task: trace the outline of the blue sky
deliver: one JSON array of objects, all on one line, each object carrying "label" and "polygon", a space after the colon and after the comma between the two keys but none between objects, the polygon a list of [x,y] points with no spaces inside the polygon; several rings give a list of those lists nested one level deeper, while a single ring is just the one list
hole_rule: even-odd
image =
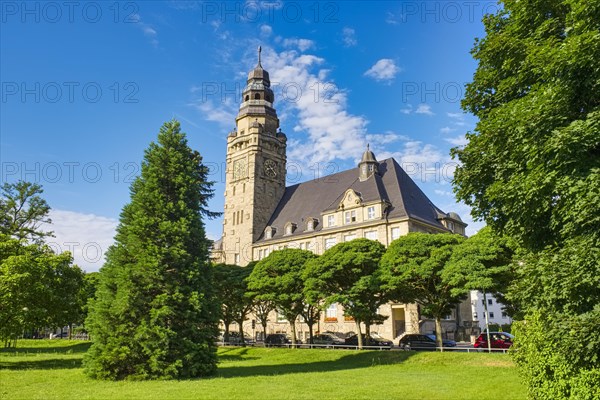
[{"label": "blue sky", "polygon": [[[1,182],[24,179],[42,184],[52,210],[55,249],[73,251],[76,262],[90,272],[102,266],[102,254],[111,243],[121,208],[129,199],[129,185],[138,172],[144,149],[155,139],[161,124],[172,118],[179,119],[192,147],[200,151],[212,172],[216,194],[210,208],[222,212],[224,185],[223,172],[227,133],[232,130],[247,72],[256,64],[256,48],[262,45],[263,65],[271,74],[282,128],[288,137],[289,184],[353,167],[369,142],[378,159],[395,157],[437,206],[446,211],[457,211],[470,225],[468,233],[472,234],[482,225],[471,220],[468,207],[456,203],[450,183],[454,165],[448,153],[451,147],[464,144],[464,134],[474,128],[475,118],[460,111],[460,99],[477,65],[469,53],[476,37],[483,37],[482,14],[498,10],[495,2],[413,1],[391,2],[153,2],[5,2],[1,3],[0,48],[1,97],[0,102]],[[221,220],[207,221],[207,234],[214,239],[220,236]]]}]

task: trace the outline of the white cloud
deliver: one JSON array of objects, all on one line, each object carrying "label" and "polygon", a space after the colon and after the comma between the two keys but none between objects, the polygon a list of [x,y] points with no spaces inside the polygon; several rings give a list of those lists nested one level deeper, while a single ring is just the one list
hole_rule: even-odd
[{"label": "white cloud", "polygon": [[454,197],[454,193],[451,193],[453,192],[443,190],[435,189],[434,191],[437,195],[450,197]]},{"label": "white cloud", "polygon": [[385,81],[390,82],[401,70],[395,63],[393,59],[380,59],[368,70],[363,74],[378,81]]},{"label": "white cloud", "polygon": [[426,104],[419,104],[416,110],[415,111],[416,114],[423,114],[431,116],[435,114],[431,111],[431,106],[430,106]]},{"label": "white cloud", "polygon": [[342,38],[345,47],[352,47],[357,45],[357,41],[354,29],[348,27],[344,27],[342,31]]},{"label": "white cloud", "polygon": [[204,119],[208,121],[216,122],[225,127],[232,127],[235,123],[235,118],[237,114],[236,106],[234,105],[233,101],[229,96],[223,101],[214,102],[211,100],[206,99],[199,102],[188,104],[200,111]]},{"label": "white cloud", "polygon": [[457,130],[456,128],[452,128],[447,126],[440,129],[440,132],[444,134],[448,134],[453,132]]},{"label": "white cloud", "polygon": [[154,47],[158,47],[159,43],[157,38],[158,34],[156,30],[150,25],[142,21],[142,17],[138,14],[134,14],[130,17],[132,21],[136,21],[134,25],[138,27],[142,32],[150,41],[150,42]]},{"label": "white cloud", "polygon": [[388,11],[386,14],[386,18],[385,21],[386,23],[394,25],[398,24],[398,21],[396,17],[393,13]]},{"label": "white cloud", "polygon": [[297,48],[302,52],[303,52],[309,49],[314,48],[315,43],[311,40],[307,39],[290,38],[292,39],[284,39],[283,41],[283,45],[284,47],[293,48],[293,47]]},{"label": "white cloud", "polygon": [[49,246],[57,252],[70,251],[74,258],[74,263],[78,265],[83,269],[89,272],[96,271],[104,264],[104,255],[109,246],[112,244],[118,222],[116,219],[64,210],[52,209],[49,214],[52,220],[52,225],[47,228],[54,231],[55,237],[47,240]]},{"label": "white cloud", "polygon": [[413,111],[412,105],[410,104],[406,104],[408,105],[404,108],[400,110],[400,112],[407,115],[412,113]]},{"label": "white cloud", "polygon": [[444,140],[449,143],[455,146],[464,146],[468,144],[468,140],[466,139],[465,135],[460,135],[455,137],[449,138],[445,138]]},{"label": "white cloud", "polygon": [[262,24],[260,28],[260,32],[261,36],[265,37],[269,37],[272,33],[273,31],[272,27],[266,24]]}]

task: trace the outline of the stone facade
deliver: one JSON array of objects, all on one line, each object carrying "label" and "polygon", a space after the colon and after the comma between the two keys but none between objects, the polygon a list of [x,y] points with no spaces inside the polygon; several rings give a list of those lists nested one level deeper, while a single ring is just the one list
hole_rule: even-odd
[{"label": "stone facade", "polygon": [[[357,168],[285,188],[287,137],[280,131],[268,74],[261,66],[259,50],[259,64],[250,72],[236,121],[236,130],[229,134],[227,142],[227,166],[223,236],[213,249],[212,256],[215,261],[241,265],[264,258],[273,251],[288,248],[306,249],[319,254],[338,243],[362,237],[379,241],[387,246],[394,240],[411,232],[441,233],[452,232],[464,235],[466,226],[456,213],[445,213],[434,206],[407,174],[392,158],[379,163],[372,152],[367,148]],[[431,333],[434,329],[433,321],[422,318],[418,304],[388,304],[380,308],[380,314],[388,317],[382,325],[373,325],[370,330],[388,338],[395,339],[405,333]],[[469,338],[472,322],[471,303],[467,301],[459,306],[442,324],[445,337],[460,339]],[[345,316],[341,306],[333,305],[323,312],[315,331],[349,332],[356,330],[354,321]],[[289,333],[289,324],[273,311],[267,333]],[[297,326],[298,335],[301,340],[308,339],[308,326],[299,319]],[[245,322],[244,330],[258,337],[261,332],[257,322],[253,330],[252,320]]]}]

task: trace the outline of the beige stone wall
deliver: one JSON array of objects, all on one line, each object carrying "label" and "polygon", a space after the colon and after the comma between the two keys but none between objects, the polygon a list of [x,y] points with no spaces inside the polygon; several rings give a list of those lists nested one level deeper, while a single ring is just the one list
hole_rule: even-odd
[{"label": "beige stone wall", "polygon": [[[259,237],[285,191],[285,182],[286,144],[285,140],[276,136],[279,121],[274,116],[245,116],[237,120],[237,135],[228,137],[226,166],[226,184],[223,229],[223,262],[231,264],[245,265],[253,259],[253,243]],[[268,176],[265,172],[265,162],[269,158],[275,165],[275,176]]]}]

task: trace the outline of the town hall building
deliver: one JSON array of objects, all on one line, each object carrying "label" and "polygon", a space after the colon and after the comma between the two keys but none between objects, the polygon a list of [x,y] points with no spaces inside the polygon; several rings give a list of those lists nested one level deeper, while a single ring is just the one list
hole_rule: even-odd
[{"label": "town hall building", "polygon": [[[379,161],[368,146],[356,168],[286,187],[286,155],[287,137],[280,129],[268,72],[262,68],[259,49],[258,65],[249,73],[236,121],[236,128],[227,136],[226,179],[223,231],[222,238],[214,244],[212,255],[214,261],[243,266],[254,260],[260,260],[274,251],[286,248],[300,248],[319,254],[338,243],[359,238],[376,240],[387,246],[394,240],[411,232],[439,233],[450,232],[464,235],[466,225],[456,213],[446,213],[435,206],[393,158]],[[434,329],[433,321],[422,318],[418,304],[390,304],[380,307],[379,313],[388,317],[382,325],[374,325],[370,330],[393,340],[404,333],[431,333]],[[444,336],[464,338],[471,334],[472,314],[469,302],[460,305],[443,323]],[[354,330],[354,321],[344,315],[342,306],[334,304],[323,312],[316,331],[348,332]],[[276,312],[270,320],[268,333],[289,332],[289,325]],[[297,328],[299,338],[304,341],[308,335],[308,327],[299,321]]]}]

